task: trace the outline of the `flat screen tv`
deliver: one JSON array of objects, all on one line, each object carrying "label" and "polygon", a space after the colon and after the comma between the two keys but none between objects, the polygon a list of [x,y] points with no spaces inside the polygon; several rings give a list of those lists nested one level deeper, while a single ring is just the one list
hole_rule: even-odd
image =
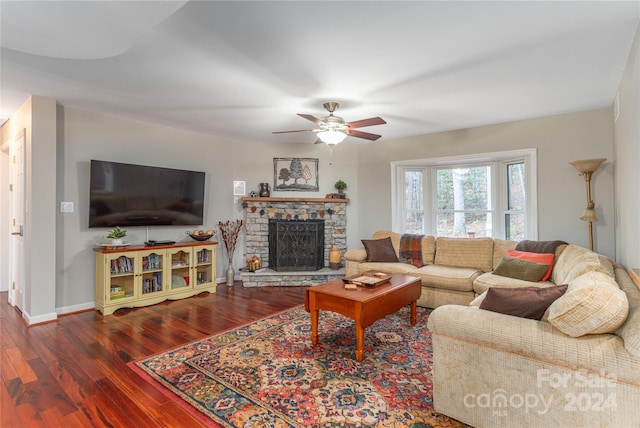
[{"label": "flat screen tv", "polygon": [[123,226],[193,225],[203,225],[205,173],[201,172],[96,160],[91,160],[90,179],[90,195],[89,228]]}]

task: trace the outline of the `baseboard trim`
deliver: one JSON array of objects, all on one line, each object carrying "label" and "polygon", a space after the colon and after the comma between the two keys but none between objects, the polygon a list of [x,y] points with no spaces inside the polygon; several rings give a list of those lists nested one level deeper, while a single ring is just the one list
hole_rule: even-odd
[{"label": "baseboard trim", "polygon": [[59,315],[63,315],[77,312],[81,312],[93,309],[95,309],[95,304],[92,300],[92,302],[88,302],[80,304],[56,308],[56,313]]}]

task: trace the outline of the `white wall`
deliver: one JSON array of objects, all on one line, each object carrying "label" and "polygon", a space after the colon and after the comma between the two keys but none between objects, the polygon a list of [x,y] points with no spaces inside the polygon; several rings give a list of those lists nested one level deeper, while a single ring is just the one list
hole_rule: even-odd
[{"label": "white wall", "polygon": [[[333,185],[339,178],[356,185],[357,153],[355,147],[338,147],[331,158],[325,145],[293,144],[237,143],[206,135],[69,108],[58,107],[59,145],[59,169],[64,179],[58,197],[57,205],[62,201],[74,202],[76,209],[74,213],[58,213],[61,243],[57,251],[59,255],[56,300],[56,306],[61,313],[93,306],[94,292],[94,244],[104,241],[107,229],[88,229],[89,168],[91,159],[105,160],[202,171],[206,172],[205,221],[203,228],[218,230],[217,222],[243,217],[240,204],[234,204],[233,180],[245,180],[248,191],[258,189],[258,182],[273,182],[273,157],[306,157],[319,158],[320,192],[273,192],[272,196],[301,197],[323,197],[334,190]],[[188,227],[149,227],[150,239],[192,240],[185,233]],[[129,227],[126,241],[141,244],[146,240],[146,227]],[[228,257],[221,244],[218,250],[217,277],[223,281]],[[244,232],[238,243],[234,257],[235,271],[244,264]]]},{"label": "white wall", "polygon": [[640,28],[639,26],[619,87],[618,117],[614,124],[615,187],[616,193],[616,255],[618,261],[629,268],[640,268],[640,131]]},{"label": "white wall", "polygon": [[[56,272],[57,254],[55,250],[56,241],[59,237],[57,232],[55,210],[56,186],[56,105],[54,100],[48,98],[33,96],[22,106],[2,128],[2,141],[12,138],[26,128],[25,152],[26,186],[25,191],[26,207],[24,231],[25,235],[25,286],[23,315],[29,324],[51,321],[57,317],[55,309]],[[8,234],[3,230],[3,241],[8,242]],[[8,194],[3,193],[3,203],[9,200]]]},{"label": "white wall", "polygon": [[358,171],[360,211],[376,215],[359,216],[359,235],[365,237],[380,229],[390,229],[392,225],[390,206],[391,197],[390,162],[394,161],[497,152],[507,150],[533,148],[537,149],[538,171],[538,240],[558,239],[588,247],[588,225],[578,219],[586,206],[586,192],[584,180],[568,162],[575,160],[593,158],[609,158],[594,175],[592,181],[592,197],[595,202],[599,221],[594,224],[594,249],[610,257],[614,257],[614,231],[612,145],[612,122],[610,108],[513,122],[376,143],[360,147]]}]

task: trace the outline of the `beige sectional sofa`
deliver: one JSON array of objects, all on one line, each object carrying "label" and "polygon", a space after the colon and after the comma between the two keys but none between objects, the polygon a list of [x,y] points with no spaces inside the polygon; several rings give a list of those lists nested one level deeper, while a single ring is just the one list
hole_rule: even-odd
[{"label": "beige sectional sofa", "polygon": [[[521,286],[525,285],[544,286],[554,285],[549,281],[542,283],[530,283],[509,278],[509,282],[490,273],[498,264],[507,251],[515,248],[518,242],[487,238],[437,238],[425,235],[422,239],[422,258],[425,265],[420,267],[405,263],[371,262],[367,261],[367,253],[364,247],[352,249],[345,253],[346,275],[354,275],[369,270],[382,270],[388,272],[414,275],[421,278],[423,287],[418,305],[433,308],[446,304],[454,304],[467,305],[478,295],[492,285],[505,286]],[[371,240],[390,238],[397,256],[400,256],[400,246],[401,234],[388,231],[376,231]],[[558,247],[556,257],[562,251],[563,247]]]},{"label": "beige sectional sofa", "polygon": [[[434,404],[436,410],[475,427],[566,427],[640,427],[640,291],[623,267],[596,253],[575,245],[558,246],[550,280],[536,284],[492,274],[490,267],[495,268],[508,249],[516,247],[514,242],[482,239],[464,239],[453,242],[449,239],[426,237],[424,243],[434,253],[431,263],[419,268],[404,263],[370,264],[360,248],[346,253],[347,273],[356,273],[371,269],[402,272],[421,277],[423,284],[422,306],[437,307],[430,315],[428,325],[433,341],[433,382]],[[516,294],[526,286],[552,287],[556,284],[567,284],[566,292],[549,306],[541,320],[523,318],[478,308],[491,287],[512,288]],[[400,238],[389,232],[376,232],[374,239],[390,237],[395,247]],[[487,251],[491,255],[489,267]]]}]

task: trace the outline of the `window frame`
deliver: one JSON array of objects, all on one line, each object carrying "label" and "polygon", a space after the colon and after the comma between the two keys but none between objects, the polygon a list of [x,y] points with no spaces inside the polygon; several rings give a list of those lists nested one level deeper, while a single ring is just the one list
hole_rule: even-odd
[{"label": "window frame", "polygon": [[437,226],[435,222],[436,192],[433,191],[435,184],[435,169],[443,167],[466,167],[493,164],[491,178],[495,184],[492,191],[491,202],[493,207],[492,232],[494,238],[506,239],[505,215],[509,212],[508,207],[507,165],[515,163],[524,162],[525,168],[525,192],[526,208],[524,212],[526,221],[525,239],[537,240],[538,236],[537,203],[537,149],[522,149],[507,151],[456,156],[399,161],[391,161],[391,202],[392,230],[399,233],[403,233],[403,216],[405,204],[404,171],[419,170],[423,171],[424,234],[437,236]]}]

